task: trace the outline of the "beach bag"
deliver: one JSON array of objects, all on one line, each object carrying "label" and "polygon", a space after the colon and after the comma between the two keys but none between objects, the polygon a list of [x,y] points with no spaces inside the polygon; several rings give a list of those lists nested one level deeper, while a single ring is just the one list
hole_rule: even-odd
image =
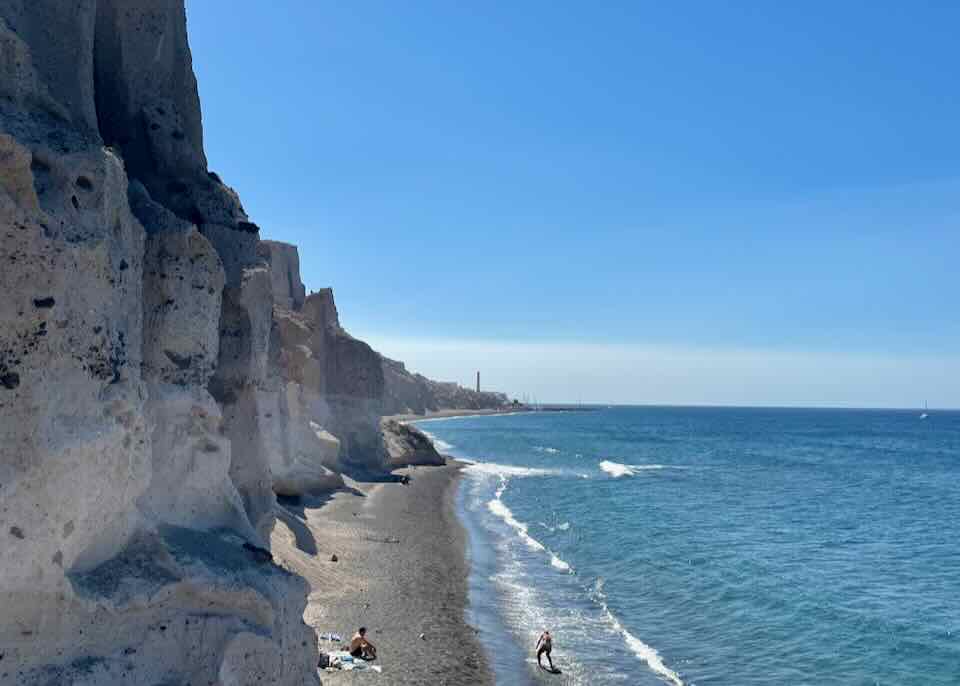
[{"label": "beach bag", "polygon": [[326,653],[320,651],[318,664],[318,668],[325,669],[330,666],[330,656]]}]

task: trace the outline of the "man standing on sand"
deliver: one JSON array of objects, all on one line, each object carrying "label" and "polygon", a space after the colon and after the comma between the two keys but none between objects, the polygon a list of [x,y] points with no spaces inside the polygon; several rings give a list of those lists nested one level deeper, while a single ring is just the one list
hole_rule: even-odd
[{"label": "man standing on sand", "polygon": [[552,638],[548,630],[544,630],[537,641],[536,650],[538,665],[542,670],[541,658],[542,654],[546,654],[550,667],[550,671],[556,671],[552,663],[551,653],[552,649]]},{"label": "man standing on sand", "polygon": [[365,660],[376,660],[376,649],[374,645],[368,641],[365,637],[367,631],[365,627],[360,627],[356,634],[352,638],[349,648],[349,652],[353,657]]}]

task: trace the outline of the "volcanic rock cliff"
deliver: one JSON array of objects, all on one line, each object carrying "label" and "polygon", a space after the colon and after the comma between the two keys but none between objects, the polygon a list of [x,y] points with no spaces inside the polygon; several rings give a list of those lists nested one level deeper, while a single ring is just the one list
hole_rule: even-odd
[{"label": "volcanic rock cliff", "polygon": [[[0,684],[315,684],[316,640],[302,620],[306,586],[274,561],[267,547],[274,520],[275,496],[337,487],[342,473],[385,470],[397,462],[380,428],[380,415],[462,402],[501,404],[501,397],[465,399],[446,386],[434,388],[342,331],[330,289],[306,296],[294,247],[263,241],[233,190],[207,169],[198,95],[187,39],[184,0],[0,0],[0,557]],[[409,446],[422,457],[424,448],[414,435]]]}]

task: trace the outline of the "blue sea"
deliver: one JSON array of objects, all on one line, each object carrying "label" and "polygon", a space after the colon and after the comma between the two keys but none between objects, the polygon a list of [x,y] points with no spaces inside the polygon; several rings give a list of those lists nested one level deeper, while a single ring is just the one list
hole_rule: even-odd
[{"label": "blue sea", "polygon": [[578,412],[545,412],[418,421],[446,452],[473,462],[461,484],[458,506],[471,540],[470,621],[479,628],[499,685],[529,684],[536,673],[532,647],[542,628],[554,635],[554,661],[564,672],[549,683],[604,685],[735,685],[808,684],[957,686],[960,682],[960,412],[878,411],[862,410],[620,407]]}]

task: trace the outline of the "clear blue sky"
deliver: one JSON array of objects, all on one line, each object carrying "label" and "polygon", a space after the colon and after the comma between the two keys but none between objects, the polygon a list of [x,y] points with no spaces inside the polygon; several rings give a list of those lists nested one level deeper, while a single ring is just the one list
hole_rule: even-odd
[{"label": "clear blue sky", "polygon": [[792,403],[960,406],[960,88],[956,76],[960,4],[948,2],[577,2],[349,2],[188,0],[188,25],[199,79],[209,164],[237,189],[265,237],[297,243],[307,288],[334,286],[343,322],[354,333],[426,374],[468,382],[474,368],[483,368],[490,385],[551,400]]}]

